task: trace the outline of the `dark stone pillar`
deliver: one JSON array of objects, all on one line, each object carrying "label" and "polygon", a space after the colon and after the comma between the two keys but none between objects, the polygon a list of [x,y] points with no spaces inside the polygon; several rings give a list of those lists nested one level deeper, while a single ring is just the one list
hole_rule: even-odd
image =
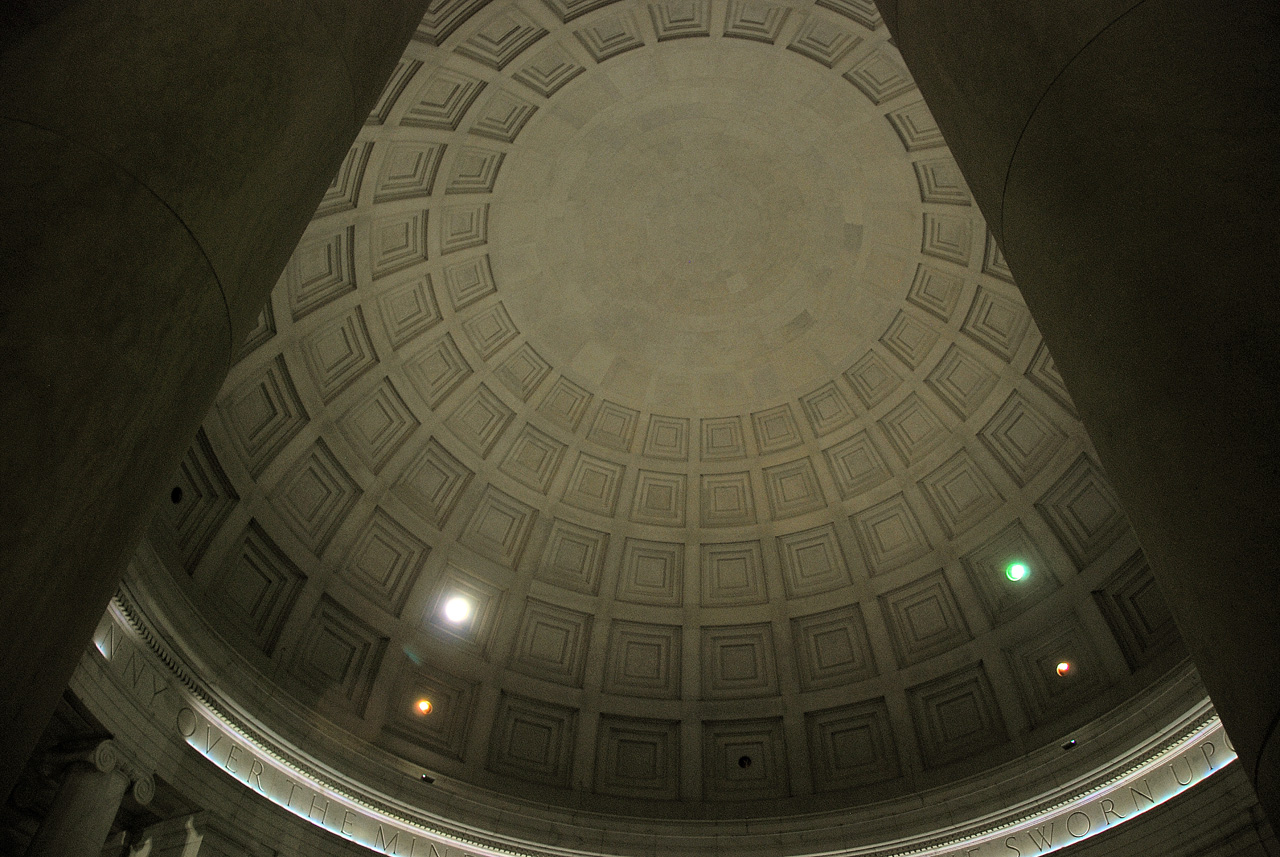
[{"label": "dark stone pillar", "polygon": [[213,399],[238,343],[245,336],[426,7],[428,0],[20,0],[0,13],[0,387],[0,724],[0,795],[7,794],[45,724],[113,590],[153,506]]},{"label": "dark stone pillar", "polygon": [[1208,5],[1188,0],[996,0],[979,4],[939,0],[877,0],[899,47],[995,234],[1115,485],[1208,690],[1273,822],[1280,818],[1280,516],[1280,51],[1280,14],[1273,0],[1236,0]]}]

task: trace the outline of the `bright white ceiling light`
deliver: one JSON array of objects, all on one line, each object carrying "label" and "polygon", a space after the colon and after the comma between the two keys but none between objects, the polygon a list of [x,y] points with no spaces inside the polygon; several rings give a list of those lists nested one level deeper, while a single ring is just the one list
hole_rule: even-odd
[{"label": "bright white ceiling light", "polygon": [[472,605],[469,600],[461,596],[453,596],[445,602],[442,612],[445,619],[454,624],[460,624],[470,617],[472,610]]}]

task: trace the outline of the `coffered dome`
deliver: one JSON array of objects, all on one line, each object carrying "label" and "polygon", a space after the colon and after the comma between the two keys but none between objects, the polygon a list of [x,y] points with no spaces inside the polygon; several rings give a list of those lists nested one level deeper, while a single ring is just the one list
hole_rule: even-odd
[{"label": "coffered dome", "polygon": [[422,800],[521,801],[621,818],[744,819],[841,810],[957,784],[1042,755],[1148,686],[1182,656],[1137,544],[999,251],[870,0],[695,0],[453,3],[431,12],[332,184],[186,460],[150,542],[172,572],[174,628],[244,715],[310,749],[341,741],[372,771],[429,774],[439,789]]}]

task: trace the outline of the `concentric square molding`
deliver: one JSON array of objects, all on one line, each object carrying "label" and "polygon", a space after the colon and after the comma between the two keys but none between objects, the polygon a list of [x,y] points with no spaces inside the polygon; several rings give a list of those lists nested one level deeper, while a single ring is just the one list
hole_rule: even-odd
[{"label": "concentric square molding", "polygon": [[755,500],[749,471],[723,474],[703,474],[700,478],[700,520],[703,527],[748,526],[756,522]]},{"label": "concentric square molding", "polygon": [[532,782],[561,787],[570,786],[578,713],[575,709],[503,692],[501,696],[489,746],[488,768],[492,771]]},{"label": "concentric square molding", "polygon": [[919,518],[903,494],[899,493],[852,516],[850,521],[863,556],[872,575],[885,573],[919,559],[929,553],[932,548],[919,522]]},{"label": "concentric square molding", "polygon": [[459,498],[475,474],[443,446],[437,438],[430,437],[416,458],[405,470],[400,480],[393,488],[398,498],[422,519],[437,529],[443,529],[451,516]]},{"label": "concentric square molding", "polygon": [[446,144],[437,142],[401,142],[389,144],[374,190],[374,204],[430,196],[441,161],[446,150]]},{"label": "concentric square molding", "polygon": [[630,518],[635,522],[674,527],[684,527],[686,518],[687,478],[685,474],[640,470],[638,476]]},{"label": "concentric square molding", "polygon": [[548,391],[538,406],[538,411],[553,422],[572,432],[577,430],[592,398],[592,394],[585,389],[564,376],[560,376]]},{"label": "concentric square molding", "polygon": [[429,212],[424,210],[404,213],[378,219],[371,224],[369,233],[370,247],[370,261],[372,277],[377,279],[427,261],[427,235]]},{"label": "concentric square molding", "polygon": [[492,294],[497,292],[488,254],[444,267],[443,274],[447,293],[454,311],[458,312]]},{"label": "concentric square molding", "polygon": [[1060,374],[1046,344],[1042,340],[1026,372],[1026,377],[1074,416],[1077,412]]},{"label": "concentric square molding", "polygon": [[879,596],[878,600],[885,618],[900,666],[904,668],[953,649],[973,638],[943,571],[939,570]]},{"label": "concentric square molding", "polygon": [[537,578],[560,587],[594,596],[598,594],[602,569],[609,539],[608,533],[595,530],[567,521],[556,519],[553,523],[548,541],[535,573]]},{"label": "concentric square molding", "polygon": [[728,0],[726,7],[726,17],[723,36],[731,38],[739,38],[771,44],[775,43],[790,12],[788,7],[759,0]]},{"label": "concentric square molding", "polygon": [[356,307],[342,315],[327,322],[302,339],[301,346],[305,365],[323,400],[327,403],[336,398],[356,380],[379,363],[369,336],[362,308]]},{"label": "concentric square molding", "polygon": [[292,255],[283,275],[287,301],[292,317],[296,321],[329,304],[343,295],[355,290],[354,245],[355,226],[350,226],[329,234],[300,242]]},{"label": "concentric square molding", "polygon": [[[464,644],[477,654],[484,654],[492,637],[504,599],[504,590],[493,583],[464,570],[450,561],[431,588],[432,595],[422,624],[434,634],[452,642]],[[460,623],[447,620],[443,612],[445,604],[454,597],[464,598],[472,605],[471,612]]]},{"label": "concentric square molding", "polygon": [[292,660],[289,674],[321,697],[326,703],[337,703],[363,718],[374,680],[377,675],[389,640],[376,629],[342,606],[326,593],[316,607]]},{"label": "concentric square molding", "polygon": [[945,141],[940,130],[923,100],[893,110],[886,114],[886,119],[899,137],[906,151],[911,152],[945,146]]},{"label": "concentric square molding", "polygon": [[681,627],[615,620],[610,627],[606,666],[603,688],[606,693],[628,696],[665,699],[679,699],[681,692]]},{"label": "concentric square molding", "polygon": [[665,416],[654,414],[650,416],[644,444],[643,453],[647,456],[666,460],[683,461],[688,460],[689,442],[689,420],[685,418]]},{"label": "concentric square molding", "polygon": [[357,204],[365,170],[374,146],[374,142],[357,142],[348,152],[323,197],[313,216],[313,220],[332,214],[353,209]]},{"label": "concentric square molding", "polygon": [[477,117],[468,130],[472,134],[506,143],[513,143],[522,130],[538,109],[535,105],[507,91],[499,90],[492,95],[482,107]]},{"label": "concentric square molding", "polygon": [[967,316],[961,327],[961,331],[973,340],[1005,361],[1011,361],[1023,342],[1031,324],[1030,314],[1021,302],[980,285],[977,291]]},{"label": "concentric square molding", "polygon": [[875,698],[864,702],[809,712],[804,717],[814,786],[817,791],[829,791],[870,785],[899,777],[901,771],[887,704],[884,698]]},{"label": "concentric square molding", "polygon": [[318,439],[311,449],[296,462],[282,478],[271,494],[272,505],[300,541],[317,556],[323,553],[332,537],[361,496],[363,492],[322,439]]},{"label": "concentric square molding", "polygon": [[715,461],[739,459],[746,457],[746,451],[741,418],[737,416],[715,418],[708,418],[700,420],[701,434],[701,459],[705,461]]},{"label": "concentric square molding", "polygon": [[445,194],[491,193],[494,189],[498,174],[505,156],[504,152],[470,146],[462,148],[455,153],[452,167],[445,190]]},{"label": "concentric square molding", "polygon": [[650,16],[659,42],[682,38],[710,36],[710,0],[666,0],[666,2],[653,3],[649,5]]},{"label": "concentric square molding", "polygon": [[574,31],[574,34],[596,63],[600,63],[626,52],[644,46],[644,41],[632,16],[625,12],[618,12],[603,18],[597,18],[589,25]]},{"label": "concentric square molding", "polygon": [[482,25],[476,32],[457,47],[456,52],[496,70],[500,71],[524,51],[549,32],[536,23],[524,13],[514,6],[506,6]]},{"label": "concentric square molding", "polygon": [[869,350],[866,354],[844,372],[844,377],[866,410],[870,410],[887,399],[898,387],[902,382],[901,376],[894,371],[885,358],[874,350]]},{"label": "concentric square molding", "polygon": [[762,472],[772,518],[779,520],[826,508],[826,501],[811,459],[804,457],[793,461],[765,468]]},{"label": "concentric square molding", "polygon": [[764,573],[761,547],[758,541],[701,544],[700,550],[701,607],[729,607],[767,603],[768,596]]},{"label": "concentric square molding", "polygon": [[[488,361],[498,354],[501,350],[518,338],[520,332],[511,319],[503,303],[499,302],[463,322],[462,327],[468,341],[484,360]],[[487,270],[487,256],[484,265]]]},{"label": "concentric square molding", "polygon": [[797,598],[831,591],[850,584],[849,572],[833,524],[826,524],[810,529],[776,537],[784,586],[788,598]]},{"label": "concentric square molding", "polygon": [[587,69],[583,66],[577,63],[565,48],[559,45],[554,45],[542,51],[532,60],[513,75],[513,79],[523,84],[545,98],[549,98],[565,85]]},{"label": "concentric square molding", "polygon": [[486,86],[484,81],[466,74],[446,68],[439,68],[426,78],[414,96],[415,101],[401,120],[401,125],[450,131],[456,131],[468,110]]},{"label": "concentric square molding", "polygon": [[964,288],[964,279],[953,273],[947,272],[929,264],[919,263],[907,296],[908,301],[945,322],[949,321],[958,303]]},{"label": "concentric square molding", "polygon": [[829,382],[800,398],[800,405],[815,435],[820,438],[845,426],[854,419],[854,412],[843,394],[834,382]]},{"label": "concentric square molding", "polygon": [[420,423],[388,378],[384,377],[380,382],[351,406],[337,421],[338,427],[362,463],[377,475],[390,459],[419,427]]},{"label": "concentric square molding", "polygon": [[858,495],[887,481],[892,475],[889,466],[868,432],[864,430],[824,451],[828,467],[842,497],[846,499]]},{"label": "concentric square molding", "polygon": [[980,407],[994,389],[998,381],[998,376],[975,357],[956,344],[952,344],[926,379],[926,383],[941,400],[962,420],[967,419]]},{"label": "concentric square molding", "polygon": [[1184,652],[1183,647],[1171,614],[1159,591],[1144,555],[1139,551],[1130,556],[1092,595],[1106,620],[1131,669],[1135,670],[1151,662],[1167,651]]},{"label": "concentric square molding", "polygon": [[[402,671],[391,694],[391,702],[385,730],[387,735],[459,761],[463,760],[467,731],[473,719],[476,691],[475,684],[445,672],[435,665],[427,664],[416,665],[405,659]],[[426,698],[432,703],[431,716],[420,716],[416,707],[418,700]]]},{"label": "concentric square molding", "polygon": [[778,677],[771,624],[766,623],[747,625],[721,626],[704,626],[701,631],[702,697],[706,699],[731,699],[773,696],[778,694]]},{"label": "concentric square molding", "polygon": [[226,565],[209,583],[206,594],[216,613],[239,632],[229,636],[234,645],[240,646],[247,643],[268,657],[273,654],[281,629],[306,581],[306,576],[275,543],[256,520],[251,519]]},{"label": "concentric square molding", "polygon": [[980,753],[1006,742],[1007,735],[999,707],[983,665],[981,661],[907,690],[907,698],[923,759],[927,768],[939,767]]},{"label": "concentric square molding", "polygon": [[397,64],[379,96],[378,100],[366,121],[367,125],[381,125],[386,122],[394,106],[423,64],[421,61],[402,58]]},{"label": "concentric square molding", "polygon": [[613,517],[616,511],[620,489],[626,466],[584,453],[580,453],[570,473],[562,498],[565,504],[605,517]]},{"label": "concentric square molding", "polygon": [[1004,499],[967,450],[961,449],[941,465],[923,477],[919,485],[936,517],[949,537],[953,538],[985,520],[1004,504]]},{"label": "concentric square molding", "polygon": [[843,60],[862,40],[859,36],[834,25],[818,15],[810,15],[801,24],[787,49],[794,51],[815,61],[830,69]]},{"label": "concentric square molding", "polygon": [[[881,47],[857,62],[843,77],[855,85],[873,104],[879,105],[915,89],[916,85],[910,74],[892,55],[887,49]],[[925,203],[935,201],[931,199],[924,199]]]},{"label": "concentric square molding", "polygon": [[859,24],[869,30],[875,30],[881,22],[879,11],[872,0],[818,0],[817,5],[835,12]]},{"label": "concentric square molding", "polygon": [[425,345],[421,351],[406,357],[403,364],[405,372],[413,386],[429,409],[436,410],[463,381],[470,377],[473,370],[461,352],[451,334],[447,333]]},{"label": "concentric square molding", "polygon": [[590,615],[535,599],[529,598],[526,602],[524,613],[509,661],[509,668],[543,680],[578,687],[582,686],[584,668],[591,637],[592,619]]},{"label": "concentric square molding", "polygon": [[360,533],[339,572],[339,576],[361,592],[375,604],[391,615],[399,616],[430,552],[430,547],[379,506]]},{"label": "concentric square molding", "polygon": [[981,431],[978,436],[1018,485],[1026,485],[1051,462],[1066,441],[1066,434],[1016,389]]},{"label": "concentric square molding", "polygon": [[786,403],[764,411],[753,413],[751,417],[756,440],[759,450],[763,454],[784,450],[797,445],[801,442],[800,432],[790,405]]},{"label": "concentric square molding", "polygon": [[622,560],[617,586],[617,598],[621,601],[640,604],[677,607],[683,603],[684,581],[684,544],[659,542],[636,539],[627,539],[624,544]]},{"label": "concentric square molding", "polygon": [[942,418],[915,392],[906,395],[898,405],[884,415],[878,422],[880,427],[903,462],[908,466],[921,461],[952,435]]},{"label": "concentric square molding", "polygon": [[885,348],[910,369],[915,369],[925,360],[938,339],[938,334],[932,327],[904,311],[899,312],[879,340]]},{"label": "concentric square molding", "polygon": [[520,430],[500,466],[501,470],[516,481],[543,494],[547,492],[557,473],[566,451],[567,446],[527,422]]},{"label": "concentric square molding", "polygon": [[[1064,614],[1053,618],[1033,635],[1015,642],[1005,649],[1005,655],[1021,692],[1021,698],[1033,726],[1039,726],[1071,711],[1101,694],[1111,682],[1087,634],[1074,614]],[[1071,667],[1067,675],[1059,675],[1055,669],[1060,662],[1068,662]]]},{"label": "concentric square molding", "polygon": [[[488,203],[473,205],[457,205],[443,208],[438,219],[441,253],[448,254],[484,245],[487,241],[489,207]],[[455,299],[455,310],[458,303]]]},{"label": "concentric square molding", "polygon": [[442,321],[442,316],[437,303],[429,274],[422,273],[395,286],[382,290],[377,299],[377,304],[388,338],[393,348],[397,350]]},{"label": "concentric square molding", "polygon": [[[1020,520],[1016,520],[963,557],[961,561],[991,623],[996,626],[1007,622],[1033,605],[1041,602],[1060,585],[1057,574]],[[1028,565],[1029,575],[1019,582],[1010,581],[1006,575],[1007,567],[1015,561]]]},{"label": "concentric square molding", "polygon": [[921,252],[927,255],[963,266],[968,266],[972,254],[973,234],[973,225],[970,217],[925,212],[923,216],[923,232]]},{"label": "concentric square molding", "polygon": [[601,715],[597,732],[595,791],[613,796],[667,800],[678,800],[680,780],[680,721],[642,719],[610,715]]},{"label": "concentric square molding", "polygon": [[621,405],[605,400],[598,409],[587,434],[588,439],[611,449],[630,453],[639,418],[639,412]]},{"label": "concentric square molding", "polygon": [[1036,504],[1039,511],[1081,570],[1094,562],[1129,526],[1110,485],[1098,467],[1083,452]]},{"label": "concentric square molding", "polygon": [[187,572],[193,572],[213,538],[223,525],[240,498],[217,460],[203,428],[200,429],[179,466],[173,480],[180,493],[175,495],[179,502],[164,504],[163,518],[173,529]]},{"label": "concentric square molding", "polygon": [[716,720],[703,722],[703,798],[710,801],[742,800],[787,797],[791,794],[785,736],[781,718],[742,720]]},{"label": "concentric square molding", "polygon": [[550,373],[551,369],[550,365],[527,341],[510,354],[498,367],[495,374],[509,390],[526,403]]},{"label": "concentric square molding", "polygon": [[874,677],[878,674],[860,605],[853,604],[831,610],[791,619],[792,642],[802,690],[809,691],[848,685]]},{"label": "concentric square molding", "polygon": [[982,271],[984,273],[998,278],[1010,283],[1014,282],[1011,271],[993,234],[988,227]]},{"label": "concentric square molding", "polygon": [[487,486],[460,537],[461,542],[481,554],[508,568],[514,569],[518,563],[538,513],[534,508],[490,485]]},{"label": "concentric square molding", "polygon": [[952,158],[944,157],[917,161],[914,165],[922,202],[930,204],[944,204],[968,206],[972,204],[972,198],[966,183],[956,164]]},{"label": "concentric square molding", "polygon": [[426,13],[414,34],[413,39],[434,46],[439,46],[459,27],[486,4],[475,0],[440,0],[428,6]]},{"label": "concentric square molding", "polygon": [[486,457],[514,418],[514,411],[486,386],[482,383],[463,399],[444,422],[459,440],[482,458]]}]

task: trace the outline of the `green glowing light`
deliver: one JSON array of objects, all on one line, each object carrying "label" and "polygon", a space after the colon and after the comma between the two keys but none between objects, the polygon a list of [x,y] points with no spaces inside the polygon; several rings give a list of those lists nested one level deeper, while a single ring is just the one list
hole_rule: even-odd
[{"label": "green glowing light", "polygon": [[1029,575],[1029,568],[1025,563],[1019,562],[1014,562],[1008,566],[1005,573],[1009,580],[1016,582],[1023,580]]}]

